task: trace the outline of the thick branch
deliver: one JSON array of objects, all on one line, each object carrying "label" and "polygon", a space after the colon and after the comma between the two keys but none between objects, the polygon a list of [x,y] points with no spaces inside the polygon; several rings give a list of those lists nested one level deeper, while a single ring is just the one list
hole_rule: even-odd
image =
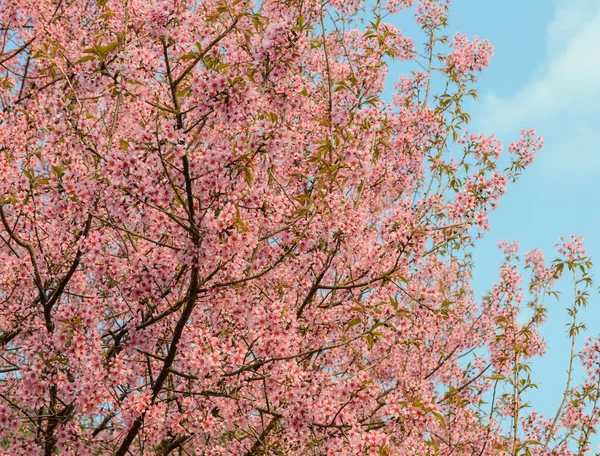
[{"label": "thick branch", "polygon": [[[152,388],[152,396],[151,401],[153,404],[160,392],[170,372],[170,369],[175,359],[179,343],[184,329],[190,317],[196,301],[199,287],[199,271],[198,266],[194,265],[191,270],[190,284],[186,304],[174,330],[174,332],[168,352],[160,372],[154,382]],[[140,430],[145,418],[146,412],[145,410],[133,423],[115,454],[115,456],[125,456],[128,452],[130,447]]]}]

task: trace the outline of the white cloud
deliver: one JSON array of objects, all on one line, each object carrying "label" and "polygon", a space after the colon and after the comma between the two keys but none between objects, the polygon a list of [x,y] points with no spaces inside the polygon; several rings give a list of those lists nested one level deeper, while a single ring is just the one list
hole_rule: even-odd
[{"label": "white cloud", "polygon": [[536,76],[510,97],[501,97],[491,94],[483,97],[477,118],[483,119],[481,127],[485,131],[492,131],[502,136],[509,134],[513,136],[522,128],[535,127],[545,138],[547,146],[538,159],[545,171],[583,175],[597,173],[600,168],[600,65],[600,0],[556,0],[553,21],[547,28],[546,57]]},{"label": "white cloud", "polygon": [[582,25],[587,24],[597,18],[600,4],[597,0],[555,0],[555,5],[553,22],[548,26],[548,49],[550,53],[558,53],[564,51],[564,44],[575,38],[580,31]]}]

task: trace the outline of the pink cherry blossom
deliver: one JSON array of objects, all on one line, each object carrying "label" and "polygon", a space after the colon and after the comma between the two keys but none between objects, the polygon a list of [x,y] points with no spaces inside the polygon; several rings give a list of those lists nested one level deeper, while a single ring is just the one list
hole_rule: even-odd
[{"label": "pink cherry blossom", "polygon": [[[498,138],[466,131],[463,95],[475,96],[474,77],[488,65],[493,51],[489,42],[456,34],[449,48],[440,46],[450,19],[448,0],[395,0],[376,5],[360,1],[145,0],[60,2],[19,0],[0,3],[0,255],[0,454],[129,455],[411,455],[584,454],[599,418],[598,340],[589,340],[580,354],[573,348],[570,365],[582,361],[586,376],[580,384],[570,381],[555,418],[521,408],[532,383],[528,361],[546,350],[540,331],[546,312],[544,297],[553,296],[555,281],[569,272],[579,288],[569,309],[573,342],[583,329],[576,312],[588,303],[591,264],[580,237],[559,242],[556,261],[546,264],[540,250],[526,254],[522,272],[517,243],[504,243],[498,281],[481,300],[471,286],[473,240],[489,229],[489,217],[507,188],[532,162],[543,141],[527,129],[504,157]],[[408,36],[387,18],[393,12],[413,19],[427,38]],[[389,59],[408,61],[424,71],[390,76]],[[388,75],[396,82],[391,102],[383,97]]]}]

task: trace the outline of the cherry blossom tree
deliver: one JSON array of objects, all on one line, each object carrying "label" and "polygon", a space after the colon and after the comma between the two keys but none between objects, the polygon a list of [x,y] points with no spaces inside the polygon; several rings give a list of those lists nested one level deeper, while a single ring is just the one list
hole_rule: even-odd
[{"label": "cherry blossom tree", "polygon": [[[490,42],[462,35],[446,36],[449,4],[442,0],[395,0],[362,4],[357,0],[99,0],[18,0],[0,3],[1,46],[0,67],[0,450],[3,454],[122,455],[555,455],[586,454],[598,420],[600,343],[591,339],[580,354],[575,339],[583,328],[576,315],[587,302],[590,262],[578,237],[559,243],[557,260],[547,265],[538,250],[524,256],[530,285],[524,292],[516,244],[505,244],[499,281],[483,300],[477,300],[471,285],[473,240],[488,229],[488,216],[507,187],[530,164],[543,142],[530,129],[509,147],[505,168],[498,139],[465,131],[470,116],[461,108],[468,98],[476,98],[475,76],[488,65],[493,51]],[[534,385],[528,359],[545,352],[538,328],[545,318],[544,297],[554,293],[554,281],[567,272],[574,276],[569,377],[557,416],[545,417],[525,407],[526,391]],[[390,60],[402,61],[410,71],[398,77],[392,101],[382,97]],[[394,14],[417,20],[423,36],[409,37],[391,23]],[[588,376],[578,386],[572,371],[580,356]]]}]

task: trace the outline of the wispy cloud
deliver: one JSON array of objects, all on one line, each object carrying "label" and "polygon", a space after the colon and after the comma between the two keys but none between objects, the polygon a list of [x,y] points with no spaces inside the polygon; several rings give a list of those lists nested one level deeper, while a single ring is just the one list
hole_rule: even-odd
[{"label": "wispy cloud", "polygon": [[522,127],[534,127],[545,137],[547,146],[538,159],[545,172],[562,173],[580,176],[596,174],[600,171],[600,2],[596,0],[555,0],[554,19],[547,27],[546,54],[541,65],[530,80],[509,97],[496,96],[492,93],[484,96],[476,118],[482,119],[479,127],[485,131],[493,131],[502,136],[515,133]]}]

